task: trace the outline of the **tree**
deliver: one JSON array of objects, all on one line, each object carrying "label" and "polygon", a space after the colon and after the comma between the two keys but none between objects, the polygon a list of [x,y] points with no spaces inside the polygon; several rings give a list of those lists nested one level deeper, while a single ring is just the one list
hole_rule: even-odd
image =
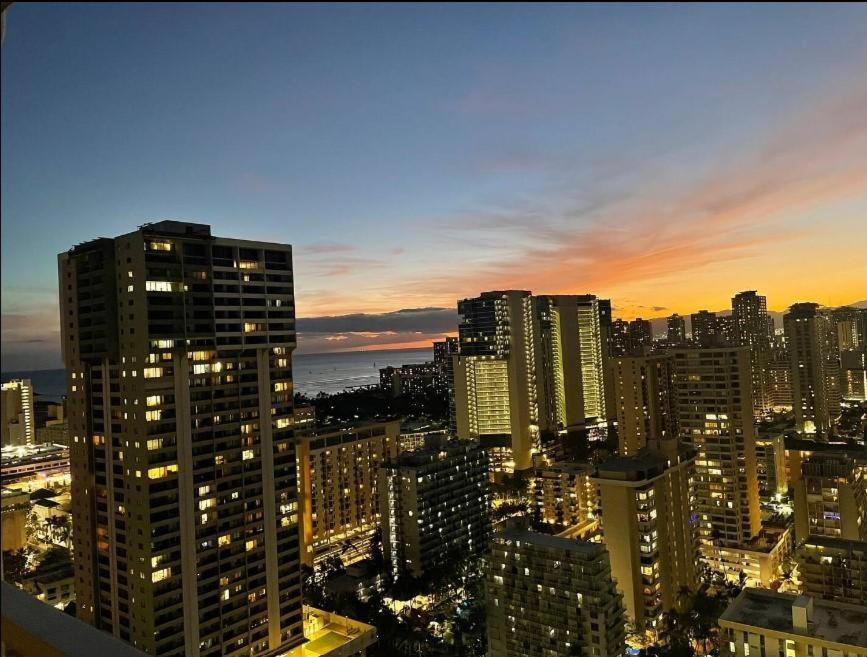
[{"label": "tree", "polygon": [[3,570],[4,578],[13,583],[21,583],[30,572],[29,561],[32,554],[32,549],[28,548],[22,548],[16,551],[3,551]]}]

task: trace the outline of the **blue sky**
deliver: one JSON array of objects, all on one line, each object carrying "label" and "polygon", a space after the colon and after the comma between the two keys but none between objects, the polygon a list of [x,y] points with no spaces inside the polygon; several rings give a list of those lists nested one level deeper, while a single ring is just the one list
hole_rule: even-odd
[{"label": "blue sky", "polygon": [[[124,233],[147,220],[175,218],[211,223],[216,234],[291,242],[296,248],[296,282],[299,317],[384,313],[415,307],[454,307],[454,300],[493,286],[527,287],[540,292],[594,292],[611,297],[626,317],[657,306],[685,313],[701,307],[724,307],[738,286],[766,289],[773,309],[809,297],[831,305],[867,298],[867,271],[857,261],[858,246],[866,247],[867,5],[370,5],[18,4],[9,9],[2,61],[2,292],[4,369],[57,365],[56,254],[83,240]],[[437,328],[344,331],[300,341],[306,350],[407,343],[441,334]],[[805,281],[791,256],[812,257],[818,249],[829,265]]]}]

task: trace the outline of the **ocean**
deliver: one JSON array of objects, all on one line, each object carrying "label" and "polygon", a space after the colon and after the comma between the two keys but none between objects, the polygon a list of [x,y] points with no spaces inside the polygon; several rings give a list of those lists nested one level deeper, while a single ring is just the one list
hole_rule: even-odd
[{"label": "ocean", "polygon": [[[300,354],[293,356],[294,391],[313,397],[320,392],[332,394],[351,388],[379,384],[379,369],[389,366],[397,367],[404,364],[419,363],[432,360],[432,348],[385,350],[371,350],[336,353]],[[65,369],[16,372],[2,372],[2,381],[21,378],[31,379],[36,393],[42,398],[59,401],[66,392]]]}]

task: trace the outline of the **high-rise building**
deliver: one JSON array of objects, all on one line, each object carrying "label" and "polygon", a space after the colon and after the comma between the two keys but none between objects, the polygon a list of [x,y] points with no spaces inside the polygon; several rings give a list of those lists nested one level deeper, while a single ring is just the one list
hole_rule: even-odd
[{"label": "high-rise building", "polygon": [[814,453],[801,464],[802,477],[794,482],[795,496],[795,518],[796,537],[799,542],[810,536],[827,536],[855,540],[867,540],[867,494],[864,461],[844,452],[827,451]]},{"label": "high-rise building", "polygon": [[779,434],[760,436],[756,438],[756,454],[759,494],[761,502],[771,502],[774,498],[786,494],[788,490],[788,482],[786,476],[786,463],[784,441],[784,434]]},{"label": "high-rise building", "polygon": [[686,325],[685,318],[676,313],[667,318],[667,340],[668,344],[677,346],[682,345],[686,342]]},{"label": "high-rise building", "polygon": [[653,335],[651,321],[643,319],[639,317],[629,322],[628,329],[629,345],[630,353],[635,354],[642,354],[653,345]]},{"label": "high-rise building", "polygon": [[867,607],[833,602],[771,591],[766,589],[746,588],[729,605],[719,619],[722,657],[747,657],[764,654],[770,656],[849,655],[847,657],[867,657]]},{"label": "high-rise building", "polygon": [[438,388],[448,396],[449,420],[449,428],[453,436],[457,431],[456,423],[455,396],[454,383],[454,360],[459,352],[459,341],[457,337],[447,337],[442,341],[433,343],[434,353],[434,362],[439,366]]},{"label": "high-rise building", "polygon": [[598,499],[596,486],[590,479],[595,468],[589,463],[564,461],[553,463],[537,469],[534,481],[535,501],[539,520],[558,529],[576,527],[581,527],[580,533],[588,532],[596,526]]},{"label": "high-rise building", "polygon": [[697,520],[692,517],[692,504],[695,454],[687,450],[666,455],[652,450],[645,450],[636,455],[612,459],[600,465],[592,481],[598,485],[604,542],[611,556],[612,574],[623,597],[627,616],[638,634],[643,634],[651,641],[658,640],[665,612],[674,608],[683,589],[696,590],[698,585],[698,543]]},{"label": "high-rise building", "polygon": [[478,440],[492,455],[492,469],[499,471],[526,470],[532,466],[532,453],[539,448],[540,415],[537,373],[539,362],[538,342],[539,328],[535,301],[528,291],[484,292],[480,297],[458,301],[460,352],[454,364],[457,433],[459,437]]},{"label": "high-rise building", "polygon": [[760,518],[749,349],[744,347],[673,350],[674,382],[677,402],[678,430],[682,440],[694,446],[698,453],[696,461],[696,495],[702,550],[707,554],[719,546],[728,547],[742,545],[760,531]]},{"label": "high-rise building", "polygon": [[784,335],[775,335],[772,344],[767,374],[769,394],[772,406],[776,410],[790,411],[793,407],[792,388],[792,374],[788,346]]},{"label": "high-rise building", "polygon": [[523,657],[527,655],[544,655],[548,657],[570,657],[574,655],[605,657],[620,657],[625,654],[625,627],[622,600],[614,585],[608,552],[602,544],[511,529],[494,537],[486,587],[488,654],[500,657]]},{"label": "high-rise building", "polygon": [[862,401],[867,400],[867,309],[858,309],[845,307],[837,309],[831,313],[832,319],[836,324],[838,346],[839,346],[841,372],[841,396],[845,399],[855,401]]},{"label": "high-rise building", "polygon": [[796,554],[801,591],[805,594],[816,598],[851,604],[867,605],[867,542],[823,536],[811,536],[799,546]]},{"label": "high-rise building", "polygon": [[583,295],[578,297],[578,323],[580,338],[583,396],[585,420],[589,423],[613,418],[613,407],[610,402],[611,388],[610,381],[606,373],[606,361],[610,353],[611,317],[611,300],[599,299],[593,295]]},{"label": "high-rise building", "polygon": [[622,319],[617,319],[611,322],[609,352],[611,356],[625,356],[630,354],[629,327],[629,322]]},{"label": "high-rise building", "polygon": [[840,414],[839,363],[839,353],[836,347],[836,331],[828,315],[819,311],[818,303],[799,303],[793,305],[784,317],[784,327],[789,350],[792,388],[796,430],[802,433],[827,435],[833,429]]},{"label": "high-rise building", "polygon": [[717,344],[717,337],[718,323],[716,313],[705,310],[700,310],[696,313],[693,313],[690,318],[691,328],[691,332],[693,343],[700,347],[710,347]]},{"label": "high-rise building", "polygon": [[[340,552],[345,562],[357,560],[368,556],[370,536],[380,524],[377,474],[382,463],[398,456],[400,421],[296,431],[300,507],[302,511],[302,561],[310,565],[336,551]],[[352,551],[344,548],[352,544]]]},{"label": "high-rise building", "polygon": [[583,430],[585,423],[585,413],[582,370],[583,366],[580,336],[580,325],[585,313],[578,313],[581,297],[565,295],[535,297],[539,317],[540,361],[538,388],[540,392],[540,405],[543,415],[541,422],[542,429],[555,432],[562,430],[570,432]]},{"label": "high-rise building", "polygon": [[2,421],[0,428],[2,432],[2,447],[34,444],[36,435],[34,393],[32,384],[30,380],[13,380],[0,385],[0,401]]},{"label": "high-rise building", "polygon": [[616,408],[619,442],[619,453],[624,456],[634,454],[648,445],[654,446],[660,441],[676,440],[677,436],[677,421],[673,385],[672,360],[668,355],[617,357],[611,359],[609,367],[614,384],[614,397]]},{"label": "high-rise building", "polygon": [[750,347],[751,367],[754,409],[757,416],[762,416],[772,409],[773,405],[771,398],[768,373],[771,351],[771,340],[772,334],[768,332],[768,318],[766,297],[759,295],[754,291],[746,291],[736,294],[732,299],[732,318],[734,325],[734,344]]},{"label": "high-rise building", "polygon": [[378,484],[383,550],[395,581],[407,577],[418,578],[442,566],[445,556],[478,554],[487,549],[490,533],[488,478],[488,454],[476,443],[454,442],[440,449],[420,450],[401,454],[395,459],[386,462],[378,472]]},{"label": "high-rise building", "polygon": [[77,616],[155,656],[196,657],[277,655],[303,642],[291,356],[295,345],[294,302],[290,245],[213,237],[207,225],[162,221],[113,239],[104,238],[84,243],[58,256],[63,347],[67,375]]}]

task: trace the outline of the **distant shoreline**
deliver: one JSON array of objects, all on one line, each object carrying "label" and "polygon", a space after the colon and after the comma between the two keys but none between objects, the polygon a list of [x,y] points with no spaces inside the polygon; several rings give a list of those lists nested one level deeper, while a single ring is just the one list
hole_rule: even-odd
[{"label": "distant shoreline", "polygon": [[[385,349],[373,349],[351,350],[328,352],[311,352],[293,353],[293,358],[300,357],[316,356],[341,355],[367,353],[371,354],[419,351],[428,351],[432,352],[432,347],[413,347],[411,348]],[[0,378],[16,378],[17,375],[39,372],[56,372],[66,369],[63,367],[27,370],[13,370],[0,372]]]}]

